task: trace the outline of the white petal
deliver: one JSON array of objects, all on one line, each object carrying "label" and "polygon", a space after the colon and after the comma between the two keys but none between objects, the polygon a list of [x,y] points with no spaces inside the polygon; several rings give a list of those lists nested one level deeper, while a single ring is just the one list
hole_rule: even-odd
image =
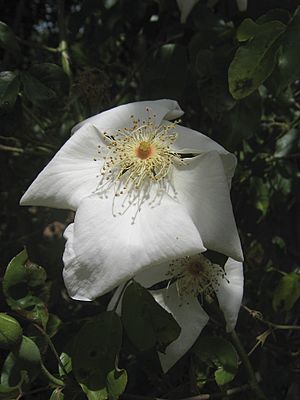
[{"label": "white petal", "polygon": [[226,279],[220,278],[219,285],[216,289],[216,293],[219,303],[220,307],[223,311],[226,322],[226,328],[228,332],[232,331],[235,327],[238,315],[242,300],[243,294],[243,285],[244,281],[243,274],[243,264],[229,258],[225,265]]},{"label": "white petal", "polygon": [[[106,143],[103,134],[97,130],[94,126],[87,124],[79,130],[68,140],[30,186],[23,196],[20,202],[23,205],[50,206],[49,207],[77,210],[76,209],[81,199],[89,195],[95,190],[100,179],[98,175],[103,164],[102,158],[106,150]],[[102,153],[98,153],[99,150],[98,145],[103,146],[99,149]]]},{"label": "white petal", "polygon": [[74,235],[69,242],[73,241],[72,246],[72,252],[68,250],[64,255],[64,280],[70,296],[75,299],[86,300],[91,300],[109,291],[151,265],[160,263],[178,256],[196,253],[204,250],[199,234],[194,224],[182,206],[165,194],[158,206],[151,206],[145,202],[132,225],[132,218],[137,212],[134,206],[131,207],[121,215],[114,216],[111,198],[100,198],[95,195],[82,201],[76,213],[74,225]]},{"label": "white petal", "polygon": [[181,332],[178,338],[167,347],[165,354],[159,354],[162,367],[164,372],[167,372],[190,348],[196,340],[208,321],[208,316],[199,303],[196,297],[190,298],[188,303],[179,297],[177,292],[176,285],[172,284],[169,288],[151,292],[157,302],[165,309],[172,314],[175,320],[177,321],[181,328]]},{"label": "white petal", "polygon": [[160,282],[167,280],[171,279],[170,278],[167,274],[170,270],[170,262],[164,262],[157,265],[150,266],[150,267],[140,272],[136,275],[135,280],[139,283],[144,287],[148,289],[152,287],[154,285]]},{"label": "white petal", "polygon": [[209,249],[222,253],[239,261],[243,261],[243,255],[233,213],[227,179],[222,161],[217,152],[209,152],[187,160],[188,164],[185,166],[176,167],[174,171],[174,184],[179,200],[186,208],[198,229],[205,247]]},{"label": "white petal", "polygon": [[[124,287],[125,284],[121,284],[115,291],[107,307],[107,311],[113,311],[116,305],[117,304],[116,310],[115,310],[118,315],[121,316],[122,310],[122,306],[123,292],[122,294]],[[118,302],[118,304],[116,303]]]},{"label": "white petal", "polygon": [[185,23],[187,18],[195,4],[199,2],[199,0],[177,0],[177,4],[179,9],[181,13],[181,19],[180,17],[181,23]]},{"label": "white petal", "polygon": [[[148,115],[153,116],[155,114],[156,125],[160,125],[162,119],[169,120],[175,119],[184,114],[177,102],[173,100],[161,99],[163,100],[134,102],[113,108],[91,117],[79,123],[72,130],[72,134],[82,126],[87,123],[91,123],[96,126],[100,130],[115,130],[121,128],[130,127],[132,124],[132,120],[131,115],[133,115],[135,119],[147,120]],[[147,107],[150,111],[150,115],[147,111]]]},{"label": "white petal", "polygon": [[173,131],[177,134],[176,140],[174,144],[175,149],[181,153],[203,153],[212,151],[216,151],[220,154],[229,154],[227,150],[226,150],[220,145],[216,142],[207,136],[197,131],[177,124]]}]

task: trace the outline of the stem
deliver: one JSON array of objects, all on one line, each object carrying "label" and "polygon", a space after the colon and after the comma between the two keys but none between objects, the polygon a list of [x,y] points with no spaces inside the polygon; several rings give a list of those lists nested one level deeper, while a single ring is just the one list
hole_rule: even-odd
[{"label": "stem", "polygon": [[132,279],[131,279],[127,281],[124,285],[121,291],[113,308],[113,311],[116,311],[117,308],[119,303],[122,298],[125,291],[129,284],[130,283],[132,282]]},{"label": "stem", "polygon": [[238,353],[247,372],[249,379],[250,386],[252,390],[256,395],[256,399],[259,400],[266,400],[266,398],[258,383],[253,369],[247,354],[238,336],[235,331],[234,329],[231,333],[231,338],[234,345]]},{"label": "stem", "polygon": [[61,51],[57,48],[55,48],[44,45],[34,42],[22,39],[18,37],[17,38],[18,42],[23,45],[32,48],[36,48],[47,51],[53,53],[58,53]]},{"label": "stem", "polygon": [[65,374],[67,376],[68,374],[59,356],[51,339],[47,333],[45,332],[43,328],[36,324],[33,325],[37,328],[36,329],[40,331],[46,339],[49,346],[58,362],[58,363],[62,370]]},{"label": "stem", "polygon": [[41,367],[42,371],[48,380],[56,386],[61,387],[65,386],[64,385],[64,382],[61,380],[57,378],[49,372],[43,363],[41,361]]}]

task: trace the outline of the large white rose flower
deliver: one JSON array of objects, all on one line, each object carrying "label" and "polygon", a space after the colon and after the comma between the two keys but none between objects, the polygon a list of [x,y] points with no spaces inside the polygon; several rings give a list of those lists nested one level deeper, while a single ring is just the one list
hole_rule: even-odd
[{"label": "large white rose flower", "polygon": [[[184,257],[154,267],[150,270],[137,274],[134,280],[148,288],[162,281],[166,282],[165,288],[158,290],[151,290],[153,297],[166,310],[171,313],[181,328],[181,332],[178,338],[167,347],[165,353],[158,353],[163,371],[167,372],[192,346],[209,320],[209,317],[200,304],[199,299],[217,297],[220,307],[223,312],[226,323],[226,329],[229,333],[235,327],[243,295],[243,267],[242,263],[229,258],[225,264],[224,269],[208,260],[203,254],[197,254]],[[116,290],[107,309],[112,309],[117,305],[117,312],[121,315],[122,309],[120,295],[123,291],[124,285],[122,285]]]},{"label": "large white rose flower", "polygon": [[63,273],[66,286],[71,297],[80,300],[92,300],[109,291],[142,270],[175,257],[198,253],[210,249],[224,254],[236,260],[242,260],[242,253],[231,205],[229,190],[236,163],[235,157],[218,144],[202,134],[169,121],[180,117],[183,113],[176,101],[168,100],[160,100],[132,103],[111,109],[88,119],[75,127],[74,133],[35,180],[21,199],[21,204],[71,209],[76,211],[75,220],[66,230],[67,243],[63,259],[65,267]]}]

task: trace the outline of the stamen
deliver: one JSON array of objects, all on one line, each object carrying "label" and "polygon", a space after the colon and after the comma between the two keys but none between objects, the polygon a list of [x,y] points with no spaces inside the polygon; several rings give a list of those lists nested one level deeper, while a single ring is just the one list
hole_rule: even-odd
[{"label": "stamen", "polygon": [[226,274],[223,268],[216,264],[214,264],[202,254],[200,253],[195,255],[177,259],[170,263],[170,268],[167,274],[168,278],[175,281],[179,297],[183,299],[189,299],[191,296],[196,297],[199,295],[207,297],[212,297],[220,284],[220,279],[227,279]]},{"label": "stamen", "polygon": [[[146,109],[148,116],[147,120],[141,122],[132,115],[131,117],[133,125],[131,128],[119,129],[113,135],[104,134],[109,142],[107,146],[108,152],[104,158],[105,161],[101,171],[104,180],[118,184],[119,190],[119,194],[125,190],[129,191],[133,190],[138,191],[145,183],[162,181],[166,178],[173,164],[177,163],[184,164],[184,162],[178,154],[172,151],[170,147],[176,139],[176,135],[174,129],[178,122],[170,123],[166,125],[157,126],[155,120],[155,115],[151,116],[149,109]],[[103,187],[103,180],[98,188]]]}]

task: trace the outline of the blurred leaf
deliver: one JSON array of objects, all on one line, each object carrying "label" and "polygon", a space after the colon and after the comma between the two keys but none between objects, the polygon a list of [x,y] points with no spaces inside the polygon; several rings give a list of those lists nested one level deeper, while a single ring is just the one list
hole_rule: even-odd
[{"label": "blurred leaf", "polygon": [[238,41],[241,42],[247,41],[257,34],[256,33],[259,29],[259,25],[256,23],[250,18],[245,18],[238,28],[236,34]]},{"label": "blurred leaf", "polygon": [[10,71],[4,71],[0,73],[0,112],[5,112],[12,109],[16,101],[19,91],[20,84],[18,74],[14,72]]},{"label": "blurred leaf", "polygon": [[3,400],[13,400],[17,399],[21,392],[19,386],[10,387],[0,384],[0,399]]},{"label": "blurred leaf", "polygon": [[39,349],[36,345],[29,337],[23,336],[21,343],[8,355],[5,361],[2,369],[1,380],[1,384],[12,386],[18,385],[22,379],[22,371],[26,371],[26,376],[25,381],[31,381],[36,378],[40,371],[40,367],[41,357]]},{"label": "blurred leaf", "polygon": [[0,21],[0,47],[4,48],[4,49],[12,54],[18,59],[20,58],[20,48],[15,35],[13,31],[5,23]]},{"label": "blurred leaf", "polygon": [[51,63],[42,63],[40,64],[36,64],[31,67],[28,72],[35,78],[41,82],[46,86],[47,86],[58,94],[59,93],[68,89],[69,84],[67,75],[65,74],[63,70],[59,65]]},{"label": "blurred leaf", "polygon": [[17,320],[16,320],[12,317],[6,314],[2,313],[0,313],[0,348],[5,349],[10,349],[15,346],[21,341],[22,337],[22,328],[18,322]]},{"label": "blurred leaf", "polygon": [[59,364],[59,373],[61,377],[64,376],[65,376],[65,370],[68,374],[69,373],[72,371],[72,360],[70,356],[67,353],[63,352],[62,352],[60,356],[60,360],[61,360],[63,367],[64,365],[64,370]]},{"label": "blurred leaf", "polygon": [[50,338],[56,335],[62,323],[59,317],[54,314],[49,313],[48,318],[46,326],[46,331],[48,335]]},{"label": "blurred leaf", "polygon": [[24,72],[21,74],[21,78],[23,85],[24,89],[24,93],[28,100],[32,102],[35,106],[44,108],[48,107],[53,104],[53,103],[57,97],[55,91],[48,86],[50,85],[45,85],[42,81],[36,78],[28,72]]},{"label": "blurred leaf", "polygon": [[44,328],[46,326],[48,318],[48,311],[43,301],[35,295],[36,293],[44,290],[46,275],[45,269],[29,261],[28,258],[27,252],[25,249],[11,260],[5,272],[3,279],[3,292],[9,305],[12,309],[17,311],[25,317],[41,323]]},{"label": "blurred leaf", "polygon": [[172,315],[165,310],[158,304],[150,293],[138,283],[135,282],[127,287],[124,294],[122,304],[122,321],[127,334],[132,343],[141,351],[145,351],[156,347],[159,351],[164,352],[166,347],[178,337],[180,333],[180,327],[175,320]]},{"label": "blurred leaf", "polygon": [[215,371],[214,375],[217,384],[221,386],[233,380],[237,371],[238,367],[238,356],[236,351],[231,343],[221,338],[213,337],[208,337],[200,336],[193,348],[193,354],[202,361],[210,364],[214,367]]},{"label": "blurred leaf", "polygon": [[64,400],[65,397],[63,393],[62,392],[62,388],[56,388],[52,393],[50,399],[48,400]]},{"label": "blurred leaf", "polygon": [[290,22],[287,27],[286,31],[283,37],[282,49],[279,55],[279,62],[280,84],[281,88],[285,87],[292,82],[300,78],[300,60],[299,53],[300,31],[300,7],[298,7],[295,12]]},{"label": "blurred leaf", "polygon": [[263,15],[258,18],[257,17],[256,23],[261,24],[275,20],[279,21],[285,24],[287,24],[289,21],[291,16],[289,12],[290,11],[288,11],[284,9],[275,8],[269,10]]},{"label": "blurred leaf", "polygon": [[149,57],[146,62],[142,74],[141,81],[143,93],[147,94],[147,98],[179,98],[182,94],[185,88],[187,69],[187,53],[185,48],[181,45],[167,44],[162,46]]},{"label": "blurred leaf", "polygon": [[296,153],[299,152],[300,148],[300,140],[298,132],[298,130],[294,128],[292,128],[284,135],[277,140],[276,145],[275,157],[280,157],[278,158],[284,157],[294,152]]},{"label": "blurred leaf", "polygon": [[127,383],[128,378],[126,370],[123,369],[119,370],[115,370],[117,369],[110,371],[107,376],[107,388],[109,396],[109,399],[116,400],[118,400],[120,396],[125,390]]},{"label": "blurred leaf", "polygon": [[283,309],[285,311],[289,311],[294,305],[300,297],[300,274],[293,272],[282,277],[279,283],[274,292],[273,296],[273,300],[272,304],[275,311],[279,309]]},{"label": "blurred leaf", "polygon": [[271,21],[261,26],[257,34],[244,45],[239,47],[235,54],[234,58],[231,63],[228,70],[229,88],[230,92],[235,99],[240,99],[249,95],[259,87],[272,72],[275,65],[276,56],[279,45],[278,40],[284,31],[285,29],[285,25],[277,21]]},{"label": "blurred leaf", "polygon": [[85,324],[78,333],[75,338],[73,347],[72,356],[73,371],[76,378],[89,400],[99,400],[107,398],[106,378],[108,373],[115,368],[116,357],[120,349],[122,340],[122,326],[119,317],[113,312],[106,312],[101,314]]}]

